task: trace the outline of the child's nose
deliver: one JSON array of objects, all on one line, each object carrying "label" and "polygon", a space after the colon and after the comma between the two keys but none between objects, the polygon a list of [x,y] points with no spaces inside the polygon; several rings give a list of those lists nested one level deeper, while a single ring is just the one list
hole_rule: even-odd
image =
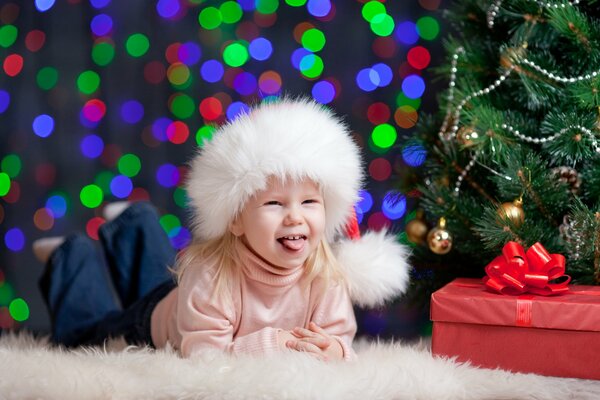
[{"label": "child's nose", "polygon": [[298,224],[302,222],[302,216],[301,212],[299,208],[295,206],[290,206],[286,215],[285,222],[288,224]]}]

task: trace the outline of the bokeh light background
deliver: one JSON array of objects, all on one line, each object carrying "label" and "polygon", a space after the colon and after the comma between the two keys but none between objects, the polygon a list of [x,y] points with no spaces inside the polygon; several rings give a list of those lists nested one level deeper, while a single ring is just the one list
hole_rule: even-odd
[{"label": "bokeh light background", "polygon": [[[0,3],[0,279],[0,328],[48,331],[49,321],[36,285],[43,267],[32,255],[31,245],[34,239],[83,231],[96,240],[104,205],[111,201],[149,199],[161,210],[161,224],[177,249],[190,241],[185,194],[181,187],[187,171],[186,164],[197,146],[210,138],[216,126],[234,117],[259,99],[304,95],[330,106],[346,119],[365,151],[369,181],[356,209],[362,229],[389,226],[401,236],[405,222],[412,217],[410,195],[394,191],[394,179],[400,169],[418,166],[425,160],[424,150],[410,138],[420,112],[433,109],[435,92],[426,73],[440,50],[439,0],[248,0],[226,1],[186,0],[10,0]],[[388,309],[358,312],[363,333],[406,336],[415,333],[415,314],[400,305]]]}]

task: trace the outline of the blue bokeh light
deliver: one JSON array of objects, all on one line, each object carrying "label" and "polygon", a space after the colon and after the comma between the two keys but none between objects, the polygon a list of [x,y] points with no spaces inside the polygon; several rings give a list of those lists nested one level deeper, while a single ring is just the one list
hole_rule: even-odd
[{"label": "blue bokeh light", "polygon": [[[365,68],[360,70],[356,77],[356,83],[360,89],[366,92],[370,92],[375,90],[378,86],[378,82],[379,78],[376,72],[369,68]],[[377,80],[376,84],[373,80]]]},{"label": "blue bokeh light", "polygon": [[169,188],[174,187],[179,183],[180,178],[180,174],[178,169],[175,165],[169,164],[162,164],[158,169],[156,174],[156,178],[158,182],[161,186]]},{"label": "blue bokeh light", "polygon": [[39,12],[44,12],[50,9],[54,5],[55,1],[56,0],[35,0],[35,5]]},{"label": "blue bokeh light", "polygon": [[412,167],[417,167],[422,165],[425,161],[427,156],[427,152],[423,145],[416,143],[410,143],[405,146],[402,150],[402,158],[406,164]]},{"label": "blue bokeh light", "polygon": [[93,33],[97,36],[103,36],[108,35],[111,31],[113,27],[113,22],[112,18],[108,15],[104,14],[99,14],[94,16],[91,22],[91,29]]},{"label": "blue bokeh light", "polygon": [[[372,71],[375,71],[378,77],[378,81],[377,86],[382,87],[388,86],[391,82],[393,77],[393,72],[391,68],[387,64],[383,63],[379,63],[372,66]],[[372,74],[370,72],[370,77]]]},{"label": "blue bokeh light", "polygon": [[95,134],[91,134],[84,137],[81,142],[80,145],[81,152],[87,157],[93,159],[99,157],[102,153],[104,149],[104,143],[101,137]]},{"label": "blue bokeh light", "polygon": [[247,113],[250,109],[248,105],[242,102],[238,101],[235,102],[232,102],[227,109],[226,114],[226,115],[229,121],[233,120],[240,115],[244,113]]},{"label": "blue bokeh light", "polygon": [[255,92],[257,88],[257,81],[256,77],[252,74],[248,72],[242,72],[235,77],[233,82],[233,86],[235,90],[239,93],[243,95],[249,95]]},{"label": "blue bokeh light", "polygon": [[131,193],[133,189],[133,185],[131,180],[129,177],[122,175],[117,175],[110,181],[110,189],[112,194],[116,197],[122,199],[128,197]]},{"label": "blue bokeh light", "polygon": [[407,21],[404,22],[400,23],[396,26],[395,34],[398,40],[403,43],[409,45],[415,44],[419,40],[419,36],[415,22]]},{"label": "blue bokeh light", "polygon": [[172,120],[166,117],[161,117],[156,119],[152,125],[152,133],[155,138],[160,141],[163,142],[169,141],[168,140],[167,130],[173,122]]},{"label": "blue bokeh light", "polygon": [[383,200],[382,207],[382,211],[385,216],[391,220],[396,220],[400,218],[405,214],[406,210],[406,197],[402,194],[398,192],[388,192],[385,196]]},{"label": "blue bokeh light", "polygon": [[331,10],[332,6],[330,0],[308,0],[307,5],[307,9],[310,14],[316,17],[324,17],[328,15]]},{"label": "blue bokeh light", "polygon": [[23,250],[25,242],[25,237],[22,230],[19,228],[12,228],[6,232],[4,240],[5,240],[5,244],[7,248],[15,252],[19,252],[19,251]]},{"label": "blue bokeh light", "polygon": [[168,19],[175,17],[179,13],[180,9],[180,5],[179,0],[159,0],[156,5],[156,9],[158,14],[162,17]]},{"label": "blue bokeh light", "polygon": [[143,105],[139,102],[135,100],[131,100],[124,103],[121,108],[121,116],[126,123],[134,124],[138,122],[143,118],[144,114],[144,110]]},{"label": "blue bokeh light", "polygon": [[208,60],[203,63],[200,69],[200,73],[202,77],[206,82],[213,83],[220,81],[223,76],[224,72],[224,67],[219,61],[215,60]]},{"label": "blue bokeh light", "polygon": [[307,55],[312,54],[312,53],[303,47],[297,49],[292,53],[291,58],[291,62],[295,69],[300,69],[300,65],[302,61]]},{"label": "blue bokeh light", "polygon": [[61,195],[51,195],[46,201],[45,208],[51,213],[54,218],[59,218],[63,217],[66,213],[68,207],[66,199]]},{"label": "blue bokeh light", "polygon": [[370,211],[373,205],[373,198],[371,194],[367,191],[362,189],[359,193],[360,200],[357,202],[356,206],[360,209],[362,213],[366,213]]},{"label": "blue bokeh light", "polygon": [[336,94],[335,87],[331,82],[324,80],[325,81],[320,81],[315,84],[312,89],[312,97],[317,101],[323,104],[327,104],[334,100]]},{"label": "blue bokeh light", "polygon": [[263,61],[268,59],[271,55],[273,51],[272,45],[270,41],[264,38],[260,37],[253,40],[249,45],[248,49],[251,57],[259,61]]},{"label": "blue bokeh light", "polygon": [[41,114],[35,118],[32,125],[34,133],[38,136],[43,138],[47,137],[51,135],[54,129],[54,119],[50,116],[46,114]]},{"label": "blue bokeh light", "polygon": [[402,90],[406,96],[411,99],[415,99],[419,98],[423,95],[425,88],[425,83],[422,77],[418,75],[409,75],[403,80],[402,85]]},{"label": "blue bokeh light", "polygon": [[0,113],[3,113],[8,107],[10,103],[10,95],[7,91],[3,90],[0,89]]},{"label": "blue bokeh light", "polygon": [[191,42],[186,42],[179,47],[178,52],[178,59],[183,63],[188,66],[194,65],[194,64],[198,63],[201,58],[202,54],[201,48],[198,44]]}]

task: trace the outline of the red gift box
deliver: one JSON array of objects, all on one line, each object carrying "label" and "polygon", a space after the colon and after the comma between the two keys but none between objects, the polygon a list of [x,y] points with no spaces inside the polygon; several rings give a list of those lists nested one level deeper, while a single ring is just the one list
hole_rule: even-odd
[{"label": "red gift box", "polygon": [[456,357],[458,361],[467,362],[486,368],[499,368],[516,372],[534,373],[543,375],[592,379],[600,379],[600,364],[598,360],[600,353],[600,286],[570,285],[567,293],[557,296],[544,296],[528,294],[512,296],[493,293],[487,290],[480,279],[458,278],[431,295],[431,319],[433,323],[432,350],[434,355]]}]

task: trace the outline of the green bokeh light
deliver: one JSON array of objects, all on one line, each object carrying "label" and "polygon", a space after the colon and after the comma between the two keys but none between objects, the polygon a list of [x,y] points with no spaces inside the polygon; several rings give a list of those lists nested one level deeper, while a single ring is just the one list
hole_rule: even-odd
[{"label": "green bokeh light", "polygon": [[397,138],[397,134],[396,130],[392,125],[384,123],[375,127],[372,132],[371,137],[374,144],[380,148],[386,149],[392,146],[395,142]]},{"label": "green bokeh light", "polygon": [[219,9],[221,14],[223,23],[230,24],[234,24],[238,22],[242,18],[243,14],[242,8],[237,2],[233,1],[226,1],[221,5]]},{"label": "green bokeh light", "polygon": [[418,19],[416,23],[417,31],[420,37],[426,40],[433,40],[439,35],[440,28],[439,24],[437,20],[429,16],[425,16]]},{"label": "green bokeh light", "polygon": [[4,172],[0,172],[0,196],[5,196],[9,192],[11,187],[11,183],[10,178],[8,174]]},{"label": "green bokeh light", "polygon": [[180,119],[184,119],[188,118],[192,116],[196,108],[194,100],[189,96],[185,94],[180,93],[175,95],[170,103],[170,110],[173,114],[175,116]]},{"label": "green bokeh light", "polygon": [[80,200],[83,205],[88,208],[96,208],[102,203],[104,196],[102,189],[98,186],[94,184],[90,184],[82,188],[80,192]]},{"label": "green bokeh light", "polygon": [[121,156],[117,164],[118,171],[123,175],[131,178],[137,176],[141,169],[141,162],[139,157],[134,154],[128,153]]},{"label": "green bokeh light", "polygon": [[115,53],[114,44],[107,42],[101,42],[94,45],[92,49],[92,59],[97,65],[101,66],[105,66],[109,64],[114,59]]},{"label": "green bokeh light", "polygon": [[216,129],[215,127],[208,125],[199,128],[196,133],[196,141],[197,145],[201,147],[203,146],[205,142],[207,142],[211,140]]},{"label": "green bokeh light", "polygon": [[315,28],[312,28],[305,31],[302,36],[301,41],[303,47],[310,51],[315,52],[322,50],[325,45],[326,41],[325,35],[319,30]]},{"label": "green bokeh light", "polygon": [[178,64],[178,65],[170,67],[168,71],[168,78],[170,83],[176,87],[184,85],[191,80],[191,74],[189,69],[186,65],[182,64]]},{"label": "green bokeh light", "polygon": [[407,97],[402,91],[397,95],[396,99],[396,103],[398,107],[407,106],[409,106],[416,110],[420,109],[421,102],[421,98],[412,99]]},{"label": "green bokeh light", "polygon": [[19,174],[21,172],[22,164],[21,160],[19,156],[15,154],[9,154],[4,157],[1,162],[0,167],[1,171],[7,174],[11,178],[16,178]]},{"label": "green bokeh light", "polygon": [[309,78],[316,78],[320,76],[323,71],[324,65],[322,59],[318,55],[312,54],[308,54],[301,59],[300,64],[300,70],[303,75]]},{"label": "green bokeh light", "polygon": [[178,217],[172,214],[166,214],[162,216],[161,216],[159,220],[159,222],[163,229],[167,234],[168,235],[170,235],[173,230],[181,227],[181,223]]},{"label": "green bokeh light", "polygon": [[279,6],[279,0],[257,0],[255,1],[256,7],[256,11],[262,14],[272,14],[276,12]]},{"label": "green bokeh light", "polygon": [[381,36],[387,36],[391,35],[395,27],[394,19],[390,15],[384,14],[378,14],[373,17],[370,22],[370,28],[376,35]]},{"label": "green bokeh light", "polygon": [[57,84],[58,78],[58,72],[56,68],[50,67],[44,67],[37,72],[36,78],[36,82],[39,87],[44,90],[49,90],[53,88]]},{"label": "green bokeh light", "polygon": [[0,283],[0,306],[8,306],[11,300],[13,299],[14,295],[14,290],[11,284],[5,281]]},{"label": "green bokeh light", "polygon": [[228,66],[234,67],[238,67],[244,65],[247,61],[249,57],[247,47],[240,42],[234,42],[225,47],[223,54],[223,59]]},{"label": "green bokeh light", "polygon": [[378,1],[373,0],[364,4],[361,11],[363,17],[366,21],[371,22],[374,17],[380,14],[387,14],[386,8],[384,4]]},{"label": "green bokeh light", "polygon": [[82,72],[79,76],[77,80],[77,85],[79,89],[82,93],[88,94],[92,94],[98,89],[100,82],[100,78],[98,74],[93,71],[89,70]]},{"label": "green bokeh light", "polygon": [[15,26],[8,24],[0,27],[0,46],[6,48],[10,47],[16,40],[18,36],[18,30]]},{"label": "green bokeh light", "polygon": [[302,6],[306,4],[307,0],[285,0],[286,3],[291,6],[296,7]]},{"label": "green bokeh light", "polygon": [[15,321],[22,322],[28,319],[30,314],[28,304],[21,298],[17,298],[12,300],[9,306],[9,312],[12,317]]},{"label": "green bokeh light", "polygon": [[180,187],[178,187],[174,190],[173,194],[173,198],[175,203],[176,204],[181,208],[182,208],[186,209],[188,205],[188,201],[189,201],[186,190]]},{"label": "green bokeh light", "polygon": [[125,46],[128,53],[133,57],[141,57],[149,50],[150,44],[148,39],[145,35],[140,33],[136,33],[131,35],[127,38]]},{"label": "green bokeh light", "polygon": [[103,171],[99,173],[98,173],[94,181],[95,185],[96,185],[102,190],[103,194],[111,194],[110,185],[115,176],[114,172],[108,171]]},{"label": "green bokeh light", "polygon": [[215,29],[221,25],[222,21],[222,15],[220,10],[215,7],[210,6],[205,8],[199,13],[198,20],[202,28],[209,30]]}]

